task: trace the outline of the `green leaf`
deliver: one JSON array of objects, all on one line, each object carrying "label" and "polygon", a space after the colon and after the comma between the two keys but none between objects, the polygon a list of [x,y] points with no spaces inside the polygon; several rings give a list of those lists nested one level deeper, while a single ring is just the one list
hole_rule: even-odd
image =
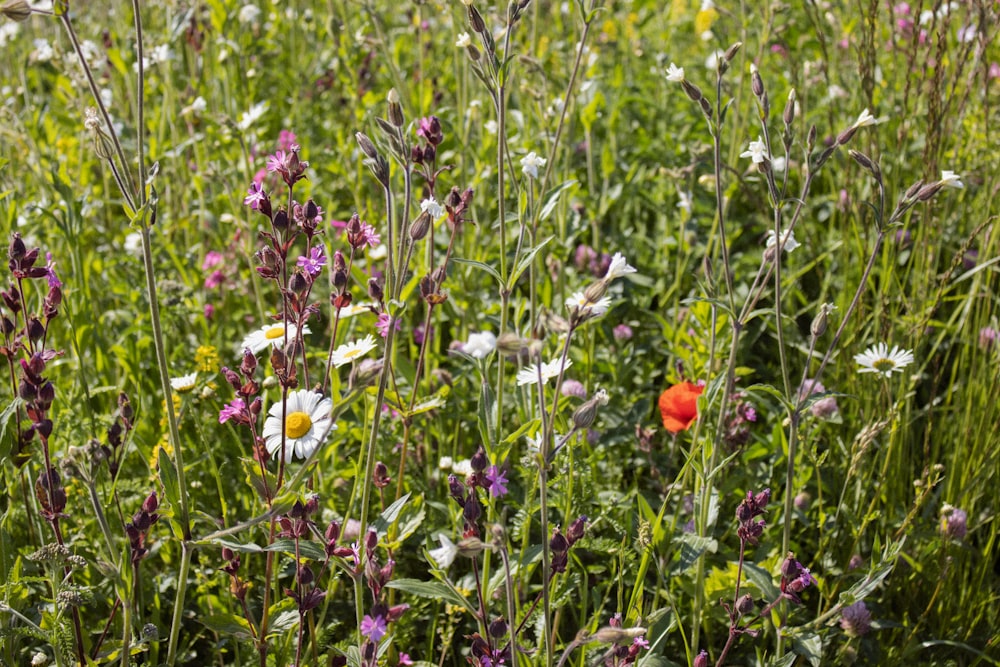
[{"label": "green leaf", "polygon": [[479,400],[478,423],[481,437],[488,452],[492,450],[497,441],[496,438],[496,402],[494,393],[489,383],[482,382]]},{"label": "green leaf", "polygon": [[813,667],[818,667],[822,661],[822,640],[818,633],[810,631],[804,631],[792,638],[792,646],[795,653],[806,658]]},{"label": "green leaf", "polygon": [[387,587],[395,589],[423,598],[435,600],[441,600],[452,605],[459,606],[473,614],[477,612],[470,602],[451,587],[441,581],[422,581],[414,579],[399,579],[388,582]]},{"label": "green leaf", "polygon": [[250,640],[253,636],[249,623],[245,618],[230,614],[214,614],[206,616],[195,615],[195,620],[204,625],[211,630],[223,636],[229,636],[242,641]]},{"label": "green leaf", "polygon": [[[323,561],[327,557],[324,548],[316,542],[303,540],[299,540],[298,549],[298,556],[317,561]],[[295,540],[290,538],[286,538],[277,540],[263,549],[265,551],[275,552],[288,554],[294,557],[296,554],[296,547]]]},{"label": "green leaf", "polygon": [[258,545],[253,543],[243,543],[235,542],[219,538],[217,539],[210,540],[210,542],[229,549],[235,552],[248,553],[260,553],[264,551],[264,549]]},{"label": "green leaf", "polygon": [[557,204],[561,196],[579,182],[575,179],[571,179],[557,186],[549,191],[548,197],[539,214],[539,220],[544,221],[549,217]]},{"label": "green leaf", "polygon": [[753,563],[744,562],[744,572],[748,580],[761,591],[764,597],[769,600],[775,599],[780,593],[779,589],[774,585],[773,577],[770,572]]},{"label": "green leaf", "polygon": [[677,538],[681,545],[679,568],[679,572],[687,572],[690,568],[694,566],[700,556],[705,552],[716,553],[718,544],[714,538],[700,536],[690,533],[683,533]]},{"label": "green leaf", "polygon": [[522,274],[531,264],[535,256],[553,237],[550,236],[530,250],[519,262],[517,266],[512,273],[508,281],[508,286],[511,290]]},{"label": "green leaf", "polygon": [[385,509],[377,519],[372,523],[372,527],[376,530],[380,538],[386,535],[389,527],[396,521],[406,503],[410,499],[410,494],[406,494]]},{"label": "green leaf", "polygon": [[164,489],[164,493],[172,508],[180,508],[180,492],[177,472],[172,460],[164,449],[160,448],[158,452],[157,461],[157,466],[159,473],[159,477]]},{"label": "green leaf", "polygon": [[503,281],[498,271],[489,265],[479,261],[455,257],[451,260],[460,264],[465,264],[482,270],[488,273],[496,279],[498,285],[503,285]]},{"label": "green leaf", "polygon": [[0,463],[7,460],[14,443],[13,431],[9,437],[7,426],[11,419],[17,412],[19,407],[23,405],[23,400],[16,396],[7,407],[0,414]]}]

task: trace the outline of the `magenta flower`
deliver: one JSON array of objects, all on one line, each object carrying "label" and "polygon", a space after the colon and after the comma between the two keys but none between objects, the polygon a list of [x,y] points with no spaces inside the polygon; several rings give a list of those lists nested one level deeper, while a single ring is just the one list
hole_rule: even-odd
[{"label": "magenta flower", "polygon": [[236,398],[221,409],[219,416],[219,423],[225,423],[232,419],[240,423],[245,421],[249,423],[249,414],[244,400],[240,398]]},{"label": "magenta flower", "polygon": [[362,621],[360,629],[362,635],[366,637],[374,643],[378,643],[385,635],[387,631],[387,626],[385,618],[381,615],[377,615],[373,618],[369,615],[365,615]]},{"label": "magenta flower", "polygon": [[209,270],[219,265],[223,260],[223,256],[220,252],[212,250],[208,252],[205,257],[201,266],[202,270]]},{"label": "magenta flower", "polygon": [[220,270],[214,270],[206,279],[204,285],[206,289],[213,289],[222,285],[225,279],[225,274]]},{"label": "magenta flower", "polygon": [[290,130],[284,129],[279,132],[277,143],[277,148],[281,150],[289,150],[292,146],[296,144],[296,135]]},{"label": "magenta flower", "polygon": [[299,256],[297,260],[297,266],[301,267],[309,274],[313,276],[318,275],[326,264],[326,259],[325,252],[322,246],[316,246],[310,249],[309,257]]},{"label": "magenta flower", "polygon": [[52,259],[52,252],[46,252],[46,256],[47,264],[45,268],[47,280],[49,288],[61,288],[63,285],[59,279],[54,269],[55,263]]},{"label": "magenta flower", "polygon": [[868,633],[871,628],[872,617],[870,612],[863,601],[859,601],[842,609],[842,617],[840,621],[840,625],[847,635],[851,637],[859,637]]},{"label": "magenta flower", "polygon": [[485,479],[489,482],[488,489],[492,497],[501,497],[508,493],[506,473],[495,465],[491,465],[485,473]]},{"label": "magenta flower", "polygon": [[267,199],[267,195],[260,184],[255,182],[251,184],[247,192],[247,195],[244,200],[244,205],[249,205],[254,210],[259,210],[261,203]]},{"label": "magenta flower", "polygon": [[[390,317],[387,313],[381,313],[378,317],[376,327],[381,337],[386,338],[388,333]],[[396,331],[399,331],[401,327],[401,322],[396,319],[395,326]]]},{"label": "magenta flower", "polygon": [[362,221],[361,226],[362,234],[364,242],[370,247],[375,247],[379,245],[381,241],[380,239],[380,235],[376,233],[375,228],[371,225]]},{"label": "magenta flower", "polygon": [[286,153],[282,150],[277,150],[274,155],[268,156],[266,163],[266,169],[270,172],[287,173],[288,170],[286,164]]}]

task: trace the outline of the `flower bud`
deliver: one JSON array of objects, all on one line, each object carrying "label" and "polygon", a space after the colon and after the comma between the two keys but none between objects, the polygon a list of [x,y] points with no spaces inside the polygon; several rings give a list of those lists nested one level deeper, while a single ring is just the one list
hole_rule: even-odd
[{"label": "flower bud", "polygon": [[750,614],[754,610],[755,606],[754,601],[751,595],[745,594],[739,598],[736,604],[736,609],[739,614],[743,616]]},{"label": "flower bud", "polygon": [[481,34],[486,32],[486,27],[484,19],[478,10],[474,5],[470,4],[468,6],[468,16],[471,27],[476,32]]},{"label": "flower bud", "polygon": [[701,650],[698,654],[693,662],[693,667],[709,667],[710,663],[708,654],[705,650]]},{"label": "flower bud", "polygon": [[378,156],[378,152],[374,144],[368,136],[358,131],[355,135],[356,140],[363,153],[370,159],[376,159]]},{"label": "flower bud", "polygon": [[27,20],[32,15],[32,10],[29,4],[24,0],[9,0],[0,7],[0,15],[15,22],[22,22]]},{"label": "flower bud", "polygon": [[415,241],[419,241],[426,237],[431,227],[432,219],[429,212],[423,211],[413,222],[410,226],[409,233],[411,240]]},{"label": "flower bud", "polygon": [[783,114],[783,121],[786,127],[791,126],[795,117],[795,110],[796,94],[793,88],[789,93],[787,102]]},{"label": "flower bud", "polygon": [[388,107],[388,119],[395,127],[399,128],[403,126],[405,122],[404,116],[398,93],[393,87],[387,95]]},{"label": "flower bud", "polygon": [[750,67],[751,77],[751,90],[756,97],[761,98],[765,93],[763,81],[755,64],[751,63]]}]

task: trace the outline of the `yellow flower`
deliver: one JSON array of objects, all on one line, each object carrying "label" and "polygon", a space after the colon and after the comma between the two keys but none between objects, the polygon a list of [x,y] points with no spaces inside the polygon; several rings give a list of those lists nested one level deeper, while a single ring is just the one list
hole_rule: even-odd
[{"label": "yellow flower", "polygon": [[195,352],[195,363],[197,371],[209,373],[213,373],[218,371],[221,360],[218,351],[214,346],[208,345],[200,345]]}]

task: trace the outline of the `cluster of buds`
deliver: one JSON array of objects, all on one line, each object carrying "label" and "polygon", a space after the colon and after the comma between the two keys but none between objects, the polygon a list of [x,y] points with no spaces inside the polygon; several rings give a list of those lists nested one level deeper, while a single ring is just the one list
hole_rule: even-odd
[{"label": "cluster of buds", "polygon": [[[316,577],[310,564],[303,559],[299,559],[296,565],[294,587],[284,589],[285,594],[294,600],[300,614],[303,615],[318,606],[325,596],[323,588],[315,585]],[[318,510],[318,496],[313,495],[304,503],[297,499],[289,513],[279,519],[278,524],[280,528],[278,533],[280,537],[292,539],[297,543],[303,538],[308,538],[315,529],[312,517]]]},{"label": "cluster of buds", "polygon": [[742,392],[735,392],[732,398],[726,419],[723,435],[723,440],[731,451],[735,451],[748,443],[751,436],[750,428],[757,420],[757,414],[753,404],[746,399]]},{"label": "cluster of buds", "polygon": [[[233,388],[237,397],[220,411],[219,419],[220,423],[231,421],[237,425],[253,427],[262,408],[262,400],[259,395],[261,387],[254,377],[257,366],[257,360],[254,354],[247,349],[243,354],[243,358],[237,372],[227,367],[223,367],[221,371],[226,380]],[[263,465],[267,461],[269,456],[262,438],[257,438],[254,447],[254,458]]]},{"label": "cluster of buds", "polygon": [[471,474],[463,481],[454,475],[449,475],[448,479],[450,495],[462,509],[464,525],[463,538],[473,537],[477,538],[481,536],[479,521],[482,515],[482,506],[476,488],[488,489],[491,483],[487,476],[486,472],[489,465],[489,460],[484,450],[481,446],[476,453],[470,460]]},{"label": "cluster of buds", "polygon": [[330,301],[331,305],[338,309],[347,308],[353,303],[353,294],[348,290],[349,282],[350,270],[344,255],[340,250],[334,251],[332,270],[332,289],[330,297]]},{"label": "cluster of buds", "polygon": [[766,507],[770,499],[771,493],[770,489],[766,489],[756,494],[749,490],[745,499],[741,502],[736,511],[736,516],[739,525],[737,530],[737,534],[742,543],[756,545],[763,532],[765,525],[765,520],[756,518],[766,513]]},{"label": "cluster of buds", "polygon": [[443,141],[444,137],[439,118],[434,115],[420,119],[417,131],[417,135],[425,141],[424,146],[414,145],[411,149],[410,160],[419,165],[433,165],[436,158],[438,147]]},{"label": "cluster of buds", "polygon": [[238,552],[233,551],[227,547],[223,547],[221,556],[225,563],[220,569],[225,572],[230,576],[230,593],[243,604],[246,599],[246,595],[249,588],[249,583],[239,577],[239,570],[241,566],[241,558]]},{"label": "cluster of buds", "polygon": [[477,633],[466,637],[471,643],[469,662],[473,667],[495,667],[510,663],[511,642],[507,642],[504,646],[499,645],[509,632],[508,624],[502,616],[493,620],[487,627],[487,638]]},{"label": "cluster of buds", "polygon": [[110,474],[113,480],[117,476],[121,461],[125,451],[123,444],[135,426],[132,422],[133,410],[128,397],[124,392],[120,392],[117,400],[118,408],[115,420],[107,430],[107,444],[100,447],[102,456],[107,460]]},{"label": "cluster of buds", "polygon": [[125,525],[125,531],[130,543],[131,562],[135,567],[148,552],[144,545],[150,528],[158,521],[159,517],[156,511],[158,507],[158,500],[155,490],[144,501],[140,510],[134,514],[131,521]]},{"label": "cluster of buds", "polygon": [[587,519],[587,516],[581,516],[570,524],[565,535],[556,527],[554,528],[552,537],[549,544],[551,555],[551,574],[564,573],[568,564],[568,556],[570,548],[584,536]]},{"label": "cluster of buds", "polygon": [[645,638],[646,628],[640,627],[624,628],[622,622],[622,617],[620,613],[611,618],[608,625],[596,631],[591,637],[592,641],[614,645],[606,652],[603,658],[603,664],[607,667],[622,667],[636,663],[642,649],[649,649],[649,643]]},{"label": "cluster of buds", "polygon": [[807,568],[795,559],[794,555],[790,551],[781,565],[781,575],[780,590],[783,597],[797,604],[803,604],[798,594],[810,585],[816,583],[815,579]]}]

